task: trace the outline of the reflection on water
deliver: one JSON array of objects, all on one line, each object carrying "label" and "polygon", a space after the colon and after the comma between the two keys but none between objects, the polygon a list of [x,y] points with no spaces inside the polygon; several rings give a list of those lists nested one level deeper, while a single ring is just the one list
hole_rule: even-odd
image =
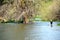
[{"label": "reflection on water", "polygon": [[39,22],[32,24],[18,24],[10,23],[4,24],[0,24],[0,40],[60,40],[60,27],[55,26],[51,28],[49,24],[49,22],[41,23],[37,23]]}]

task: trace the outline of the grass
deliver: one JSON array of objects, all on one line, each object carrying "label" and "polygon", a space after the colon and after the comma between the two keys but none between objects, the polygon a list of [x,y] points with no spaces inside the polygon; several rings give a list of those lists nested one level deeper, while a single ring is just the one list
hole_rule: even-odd
[{"label": "grass", "polygon": [[57,26],[60,26],[60,23],[58,23]]},{"label": "grass", "polygon": [[0,23],[23,23],[23,21],[19,20],[21,21],[10,20],[6,22],[3,21],[1,22]]}]

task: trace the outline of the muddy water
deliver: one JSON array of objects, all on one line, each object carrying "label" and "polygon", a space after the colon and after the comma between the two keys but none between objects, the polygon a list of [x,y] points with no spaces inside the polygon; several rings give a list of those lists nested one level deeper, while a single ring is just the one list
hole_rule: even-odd
[{"label": "muddy water", "polygon": [[[32,24],[16,24],[16,23],[7,23],[7,24],[0,24],[0,40],[60,40],[60,27],[55,25],[55,23],[54,23],[52,28],[50,26],[49,22],[36,22],[36,23],[32,23]],[[54,25],[55,25],[55,26]]]}]

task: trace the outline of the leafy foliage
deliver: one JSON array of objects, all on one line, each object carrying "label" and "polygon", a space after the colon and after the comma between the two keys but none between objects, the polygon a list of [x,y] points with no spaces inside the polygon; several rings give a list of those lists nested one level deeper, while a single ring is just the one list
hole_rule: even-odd
[{"label": "leafy foliage", "polygon": [[[37,4],[39,4],[39,6],[38,7],[39,9],[37,9],[39,12],[36,12],[39,13],[42,20],[45,20],[45,21],[51,21],[52,20],[52,21],[57,21],[57,20],[60,20],[60,12],[59,11],[60,11],[60,0],[37,0],[38,2]],[[40,3],[40,4],[39,3]]]},{"label": "leafy foliage", "polygon": [[21,20],[22,17],[23,20],[28,19],[29,20],[32,16],[33,18],[34,10],[34,4],[32,0],[3,0],[2,4],[3,3],[4,4],[0,6],[0,14],[1,12],[0,17],[2,17],[8,21],[9,20],[13,20],[17,21]]}]

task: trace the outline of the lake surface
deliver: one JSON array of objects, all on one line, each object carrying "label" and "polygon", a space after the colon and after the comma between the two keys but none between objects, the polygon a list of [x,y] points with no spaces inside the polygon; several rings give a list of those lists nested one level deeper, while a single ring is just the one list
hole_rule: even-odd
[{"label": "lake surface", "polygon": [[21,24],[13,23],[9,23],[5,24],[7,23],[3,24],[5,23],[0,23],[0,40],[60,40],[60,26],[57,26],[57,22],[55,22],[53,23],[53,27],[51,27],[49,22],[34,22],[36,23],[28,24]]}]

